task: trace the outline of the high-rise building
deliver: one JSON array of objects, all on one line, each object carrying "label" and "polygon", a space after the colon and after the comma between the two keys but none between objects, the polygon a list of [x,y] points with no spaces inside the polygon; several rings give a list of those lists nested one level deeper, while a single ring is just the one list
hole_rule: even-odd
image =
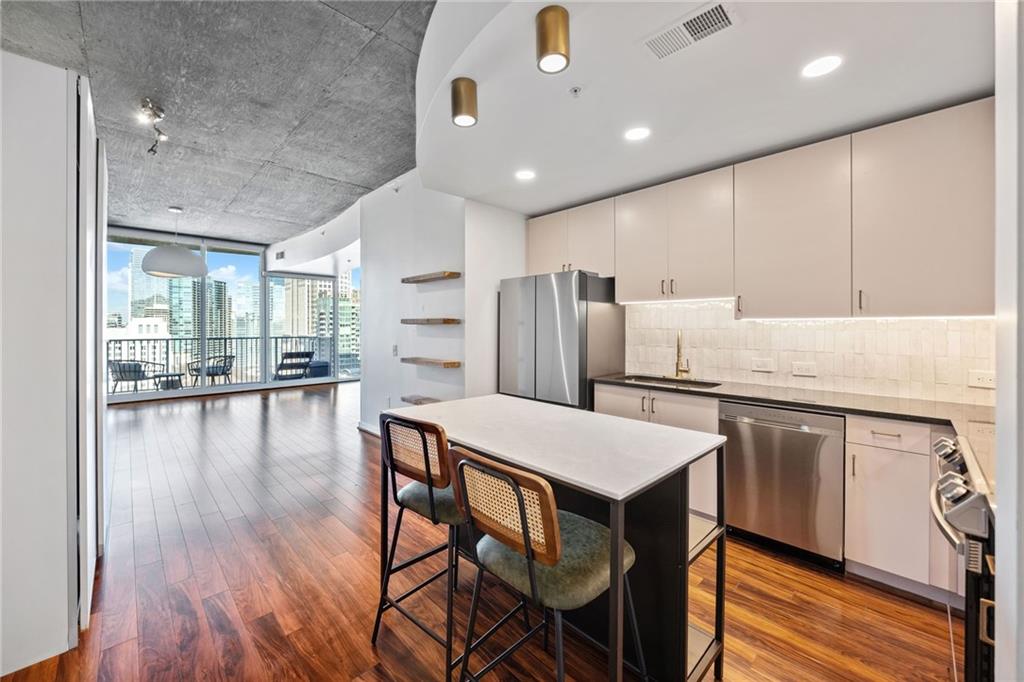
[{"label": "high-rise building", "polygon": [[198,338],[200,330],[199,319],[199,312],[200,308],[198,280],[187,278],[176,278],[170,280],[169,289],[169,334],[175,338]]},{"label": "high-rise building", "polygon": [[123,314],[116,312],[108,312],[106,318],[106,327],[112,329],[125,327],[126,323]]},{"label": "high-rise building", "polygon": [[142,260],[151,247],[136,247],[131,249],[130,254],[129,283],[129,319],[145,317],[145,308],[160,305],[167,305],[169,296],[169,280],[150,276],[142,270]]}]

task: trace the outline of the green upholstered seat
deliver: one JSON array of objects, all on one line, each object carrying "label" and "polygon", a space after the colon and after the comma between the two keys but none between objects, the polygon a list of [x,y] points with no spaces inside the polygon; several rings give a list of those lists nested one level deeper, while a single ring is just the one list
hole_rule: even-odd
[{"label": "green upholstered seat", "polygon": [[[610,588],[610,531],[606,526],[572,513],[559,510],[558,517],[562,545],[561,560],[553,567],[534,562],[539,601],[542,606],[559,610],[572,610],[586,605]],[[489,571],[526,595],[532,595],[525,555],[486,535],[476,544],[479,562]],[[624,548],[624,571],[628,571],[635,563],[635,552],[627,542]]]},{"label": "green upholstered seat", "polygon": [[[398,500],[402,505],[431,520],[430,507],[427,485],[415,481],[408,484],[399,490],[397,496]],[[434,488],[433,496],[435,509],[439,523],[450,525],[457,525],[462,523],[463,519],[458,510],[454,496],[453,487],[449,486],[444,489]]]}]

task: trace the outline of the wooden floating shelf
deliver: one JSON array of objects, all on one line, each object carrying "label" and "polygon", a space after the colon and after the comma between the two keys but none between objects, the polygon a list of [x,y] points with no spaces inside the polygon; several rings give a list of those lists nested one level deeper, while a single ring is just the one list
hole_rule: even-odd
[{"label": "wooden floating shelf", "polygon": [[461,277],[461,273],[453,271],[441,271],[405,277],[401,279],[401,283],[415,284],[446,280],[457,279]]},{"label": "wooden floating shelf", "polygon": [[461,324],[461,319],[455,318],[440,317],[438,318],[404,318],[401,320],[401,324],[406,325],[457,325]]},{"label": "wooden floating shelf", "polygon": [[441,402],[439,399],[426,396],[419,395],[413,394],[415,395],[402,396],[401,400],[406,403],[413,405],[426,405]]},{"label": "wooden floating shelf", "polygon": [[430,366],[444,368],[458,368],[462,365],[461,361],[440,359],[421,357],[405,357],[401,358],[401,363],[426,366]]}]

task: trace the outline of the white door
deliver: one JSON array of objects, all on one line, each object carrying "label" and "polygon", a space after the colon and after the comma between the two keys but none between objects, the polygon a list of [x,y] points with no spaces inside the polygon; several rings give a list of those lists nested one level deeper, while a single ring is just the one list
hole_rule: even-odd
[{"label": "white door", "polygon": [[616,302],[645,301],[664,299],[667,294],[667,211],[665,185],[660,185],[615,197],[615,265],[616,277],[615,290]]},{"label": "white door", "polygon": [[925,584],[929,584],[929,562],[930,512],[928,504],[930,456],[846,443],[846,492],[845,555],[847,559]]},{"label": "white door", "polygon": [[733,167],[730,166],[672,182],[666,185],[668,219],[668,299],[695,299],[729,297],[733,295]]},{"label": "white door", "polygon": [[603,384],[596,384],[594,388],[594,411],[598,413],[607,414],[645,421],[649,420],[648,404],[649,400],[649,392],[645,389],[632,388],[620,386]]},{"label": "white door", "polygon": [[856,133],[852,137],[853,237],[853,313],[872,316],[939,315],[990,315],[994,313],[994,98],[984,99]]},{"label": "white door", "polygon": [[568,255],[569,268],[595,272],[604,277],[615,276],[615,257],[614,248],[615,240],[614,199],[611,198],[569,209],[567,221]]},{"label": "white door", "polygon": [[[652,391],[649,407],[651,421],[660,424],[715,434],[719,433],[718,422],[719,405],[717,399],[692,395]],[[717,511],[717,462],[715,454],[711,453],[690,467],[689,495],[690,499],[690,508],[696,510],[709,517],[715,518]]]},{"label": "white door", "polygon": [[567,211],[555,213],[530,219],[527,223],[527,274],[531,275],[558,272],[568,269]]},{"label": "white door", "polygon": [[850,136],[845,136],[735,165],[735,293],[738,298],[738,315],[748,318],[827,317],[847,317],[851,315],[851,233]]}]

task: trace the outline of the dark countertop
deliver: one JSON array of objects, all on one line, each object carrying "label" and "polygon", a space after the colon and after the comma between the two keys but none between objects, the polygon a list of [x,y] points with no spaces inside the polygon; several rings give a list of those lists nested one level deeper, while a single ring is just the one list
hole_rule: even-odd
[{"label": "dark countertop", "polygon": [[958,435],[968,440],[990,488],[995,491],[995,428],[995,407],[901,398],[862,394],[728,382],[712,387],[687,386],[658,383],[658,378],[651,376],[650,381],[626,380],[627,374],[615,374],[593,379],[595,384],[607,384],[712,397],[720,399],[788,407],[808,410],[912,421],[951,426]]}]

